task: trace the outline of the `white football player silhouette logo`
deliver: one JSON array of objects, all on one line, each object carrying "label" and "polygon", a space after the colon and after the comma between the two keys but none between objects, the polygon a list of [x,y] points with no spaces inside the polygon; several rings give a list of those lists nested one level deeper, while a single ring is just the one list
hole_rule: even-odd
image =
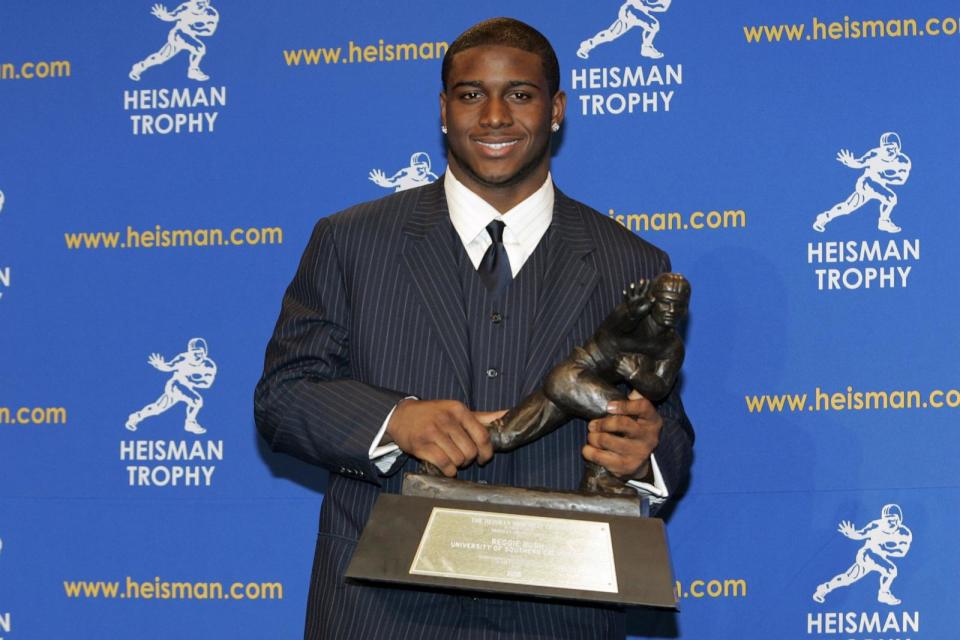
[{"label": "white football player silhouette logo", "polygon": [[201,338],[193,338],[188,343],[187,351],[179,354],[167,363],[160,354],[154,353],[149,356],[148,363],[160,371],[174,373],[165,385],[163,394],[154,402],[131,414],[124,426],[131,431],[136,431],[140,422],[149,417],[161,414],[180,402],[184,402],[186,406],[185,431],[195,434],[203,434],[207,430],[198,424],[196,417],[203,404],[203,399],[197,390],[211,388],[217,372],[217,365],[208,356],[207,343]]},{"label": "white football player silhouette logo", "polygon": [[911,168],[911,160],[901,152],[901,141],[899,135],[893,131],[882,134],[879,146],[870,150],[860,158],[855,158],[849,150],[843,149],[837,155],[837,160],[848,167],[865,170],[857,181],[854,192],[844,201],[817,216],[813,226],[816,231],[823,232],[830,221],[838,217],[852,213],[871,200],[880,201],[879,212],[878,229],[890,233],[900,232],[902,228],[893,223],[890,216],[898,201],[897,195],[888,187],[902,185],[907,181]]},{"label": "white football player silhouette logo", "polygon": [[389,178],[383,171],[376,169],[370,171],[368,178],[377,185],[386,188],[392,188],[397,192],[429,184],[437,180],[438,176],[431,171],[431,161],[429,155],[424,152],[418,152],[411,155],[410,165],[401,169]]},{"label": "white football player silhouette logo", "polygon": [[890,591],[891,584],[898,574],[898,570],[890,558],[902,558],[907,554],[912,542],[912,532],[902,524],[903,515],[899,505],[889,504],[883,507],[881,517],[858,530],[848,521],[841,522],[838,529],[846,537],[855,540],[865,540],[864,544],[857,553],[855,562],[847,571],[818,586],[812,597],[817,603],[823,603],[827,595],[837,588],[849,586],[875,570],[880,576],[877,600],[882,603],[890,605],[897,605],[901,603]]},{"label": "white football player silhouette logo", "polygon": [[657,50],[653,45],[653,41],[660,28],[659,20],[652,14],[666,12],[670,7],[672,0],[628,0],[621,5],[618,14],[618,18],[607,28],[581,43],[576,53],[580,58],[587,59],[591,50],[601,44],[612,42],[637,26],[643,31],[641,50],[641,56],[653,59],[662,58],[664,54]]},{"label": "white football player silhouette logo", "polygon": [[210,78],[198,67],[206,52],[206,46],[199,38],[213,36],[219,23],[219,13],[210,4],[209,0],[187,0],[170,13],[163,4],[154,4],[150,13],[164,22],[175,22],[168,35],[166,44],[159,50],[133,65],[129,74],[130,80],[139,81],[141,75],[146,69],[166,62],[182,51],[189,51],[189,62],[187,77],[197,81],[204,81]]}]

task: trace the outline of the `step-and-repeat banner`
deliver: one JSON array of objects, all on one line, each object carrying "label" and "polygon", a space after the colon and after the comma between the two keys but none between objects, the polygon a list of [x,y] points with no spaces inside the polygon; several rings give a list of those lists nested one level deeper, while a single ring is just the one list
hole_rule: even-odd
[{"label": "step-and-repeat banner", "polygon": [[725,4],[686,0],[271,1],[190,0],[179,5],[137,0],[86,2],[4,0],[0,9],[0,638],[294,638],[300,636],[325,471],[270,453],[254,432],[251,397],[281,298],[316,220],[353,204],[438,180],[446,166],[438,113],[441,57],[456,34],[481,19],[506,13],[540,28],[558,49],[569,112],[554,155],[553,175],[561,189],[666,250],[694,286],[681,391],[698,435],[691,485],[669,520],[681,614],[632,617],[631,633],[695,639],[929,639],[956,638],[960,504],[956,460],[960,446],[960,301],[957,204],[960,200],[960,8],[954,1],[746,0]]}]

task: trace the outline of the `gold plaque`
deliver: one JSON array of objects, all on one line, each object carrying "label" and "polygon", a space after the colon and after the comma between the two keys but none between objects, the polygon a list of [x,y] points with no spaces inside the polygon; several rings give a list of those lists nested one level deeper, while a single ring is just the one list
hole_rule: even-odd
[{"label": "gold plaque", "polygon": [[434,507],[421,540],[409,572],[414,574],[505,583],[612,593],[619,593],[609,523],[601,522]]}]

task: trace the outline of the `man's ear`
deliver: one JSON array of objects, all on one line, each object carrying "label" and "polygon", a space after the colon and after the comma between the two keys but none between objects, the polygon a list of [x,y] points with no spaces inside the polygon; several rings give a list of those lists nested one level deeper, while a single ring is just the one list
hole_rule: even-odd
[{"label": "man's ear", "polygon": [[439,95],[440,107],[440,112],[441,124],[444,128],[446,125],[446,112],[447,98],[446,93],[442,91]]},{"label": "man's ear", "polygon": [[551,122],[561,126],[564,119],[567,97],[564,91],[558,90],[552,99],[552,105]]}]

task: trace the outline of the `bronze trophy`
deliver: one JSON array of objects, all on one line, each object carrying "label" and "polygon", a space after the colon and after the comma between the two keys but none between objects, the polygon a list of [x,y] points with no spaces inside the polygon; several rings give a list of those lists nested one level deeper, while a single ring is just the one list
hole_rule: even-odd
[{"label": "bronze trophy", "polygon": [[[471,483],[445,478],[433,465],[421,463],[422,473],[405,476],[402,496],[380,495],[347,573],[347,577],[472,590],[677,608],[663,522],[646,516],[646,503],[626,481],[587,461],[579,492],[568,492]],[[632,388],[655,404],[665,398],[674,384],[684,358],[684,345],[676,328],[688,310],[691,287],[681,274],[665,273],[650,281],[642,280],[625,288],[623,298],[590,338],[548,373],[542,386],[488,427],[495,452],[508,452],[540,438],[575,417],[591,420],[604,417],[609,402],[628,398],[622,387]],[[407,553],[396,554],[397,541],[408,538]]]}]

